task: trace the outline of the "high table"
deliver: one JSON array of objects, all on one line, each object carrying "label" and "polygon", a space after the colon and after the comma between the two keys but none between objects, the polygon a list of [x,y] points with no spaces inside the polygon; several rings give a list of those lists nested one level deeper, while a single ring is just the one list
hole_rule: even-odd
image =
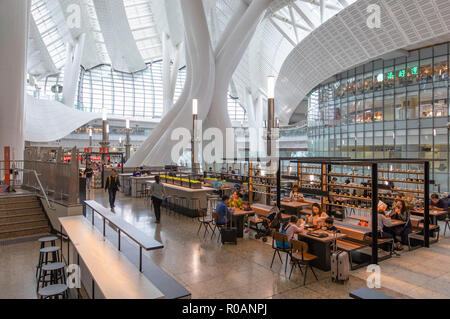
[{"label": "high table", "polygon": [[143,187],[145,187],[144,185],[146,182],[154,180],[155,177],[153,176],[134,176],[136,177],[131,176],[130,178],[131,182],[131,196],[135,198],[139,197],[138,194],[139,196],[138,192],[143,191]]},{"label": "high table", "polygon": [[[168,196],[169,195],[183,197],[187,199],[198,198],[200,203],[200,208],[207,208],[207,194],[211,193],[216,189],[212,188],[203,186],[201,189],[197,189],[185,187],[168,183],[162,183],[165,187]],[[154,183],[153,181],[148,181],[146,182],[149,186]]]},{"label": "high table", "polygon": [[[440,216],[444,216],[450,213],[447,211],[430,210],[429,213],[430,216],[434,225],[438,225],[438,217]],[[415,209],[410,212],[414,214],[424,215],[424,210],[422,209]]]},{"label": "high table", "polygon": [[297,201],[281,201],[281,206],[293,209],[294,210],[295,210],[297,217],[299,214],[306,215],[310,215],[313,213],[310,211],[303,210],[304,207],[311,207],[314,203],[309,201],[305,201],[301,202]]},{"label": "high table", "polygon": [[254,215],[255,211],[252,210],[248,211],[243,210],[239,208],[235,208],[232,217],[232,226],[236,227],[237,231],[237,237],[239,238],[243,238],[244,232],[244,217],[247,216]]},{"label": "high table", "polygon": [[312,263],[313,266],[324,271],[329,271],[331,268],[331,255],[332,251],[331,248],[334,241],[337,237],[338,240],[347,236],[341,233],[337,233],[335,237],[334,232],[319,230],[311,232],[314,233],[321,233],[326,234],[329,236],[320,238],[313,235],[306,230],[298,235],[299,240],[306,242],[308,244],[309,248],[308,252],[318,257]]},{"label": "high table", "polygon": [[122,187],[122,190],[125,195],[130,196],[131,194],[131,180],[130,178],[134,175],[131,173],[120,173],[119,175],[118,173],[120,183]]}]

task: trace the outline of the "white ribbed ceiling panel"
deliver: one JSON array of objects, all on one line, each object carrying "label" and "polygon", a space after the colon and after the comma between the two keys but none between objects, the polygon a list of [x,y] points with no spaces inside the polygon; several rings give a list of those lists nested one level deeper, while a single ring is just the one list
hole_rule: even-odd
[{"label": "white ribbed ceiling panel", "polygon": [[112,66],[115,70],[123,72],[136,72],[145,69],[146,65],[141,55],[131,31],[125,9],[123,0],[93,0],[98,19],[108,53],[111,60]]},{"label": "white ribbed ceiling panel", "polygon": [[[420,44],[436,38],[448,37],[450,29],[449,23],[450,17],[450,0],[359,0],[324,23],[309,35],[289,54],[280,71],[276,87],[277,115],[283,123],[288,123],[291,116],[299,104],[314,87],[336,74],[392,51]],[[370,29],[367,24],[368,13],[366,8],[371,4],[378,4],[381,8],[381,28]]]}]

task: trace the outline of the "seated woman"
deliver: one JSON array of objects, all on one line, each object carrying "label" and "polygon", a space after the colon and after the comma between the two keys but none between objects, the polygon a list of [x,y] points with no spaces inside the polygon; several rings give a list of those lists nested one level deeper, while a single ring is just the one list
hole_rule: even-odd
[{"label": "seated woman", "polygon": [[135,169],[133,173],[133,177],[143,176],[142,175],[142,173],[139,167],[135,168]]},{"label": "seated woman", "polygon": [[[388,214],[386,214],[387,206],[384,202],[380,201],[379,201],[377,209],[378,221],[378,230],[377,228],[378,234],[380,239],[392,238],[393,236],[390,230],[392,226],[392,221]],[[373,219],[369,218],[368,227],[371,231],[372,229],[372,220]]]},{"label": "seated woman", "polygon": [[230,204],[230,207],[239,208],[242,206],[242,199],[237,191],[236,190],[233,194],[233,198],[232,196],[229,206]]},{"label": "seated woman", "polygon": [[329,217],[326,213],[322,211],[322,208],[320,204],[314,203],[312,206],[312,215],[307,218],[307,223],[316,226],[320,227],[324,224],[326,219]]},{"label": "seated woman", "polygon": [[290,194],[290,200],[295,201],[304,201],[304,199],[303,194],[299,193],[299,189],[298,185],[294,185],[292,190]]},{"label": "seated woman", "polygon": [[[408,245],[408,236],[412,230],[412,225],[410,219],[410,214],[408,209],[404,200],[398,200],[395,205],[393,213],[391,216],[392,219],[400,220],[406,223],[400,226],[394,227],[389,230],[394,237],[395,249],[399,250],[403,250],[402,245]],[[400,242],[395,236],[401,236]]]}]

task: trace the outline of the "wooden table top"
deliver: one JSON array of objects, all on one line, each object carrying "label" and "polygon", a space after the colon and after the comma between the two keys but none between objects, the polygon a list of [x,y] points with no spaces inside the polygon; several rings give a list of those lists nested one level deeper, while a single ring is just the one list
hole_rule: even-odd
[{"label": "wooden table top", "polygon": [[[448,214],[448,211],[444,210],[445,211],[431,210],[429,212],[430,216],[440,216]],[[411,211],[411,213],[415,213],[419,214],[424,215],[424,209],[415,209]]]},{"label": "wooden table top", "polygon": [[61,224],[87,268],[93,278],[106,299],[160,299],[165,298],[162,292],[155,286],[119,251],[108,241],[104,239],[98,230],[93,226],[82,216],[67,217],[59,218]]},{"label": "wooden table top", "polygon": [[[319,234],[324,233],[328,235],[327,237],[322,237],[324,238],[317,237],[307,233],[310,231],[306,230],[298,235],[301,237],[308,238],[314,240],[326,243],[326,242],[330,242],[334,241],[336,237],[335,236],[333,232],[322,230],[317,230],[311,232]],[[347,237],[347,235],[341,233],[337,233],[337,240]]]},{"label": "wooden table top", "polygon": [[312,203],[306,201],[302,202],[294,201],[281,201],[281,205],[284,206],[288,207],[295,208],[307,207],[312,205]]},{"label": "wooden table top", "polygon": [[255,211],[254,210],[246,211],[239,208],[234,208],[234,211],[233,216],[242,216],[251,215],[255,214]]}]

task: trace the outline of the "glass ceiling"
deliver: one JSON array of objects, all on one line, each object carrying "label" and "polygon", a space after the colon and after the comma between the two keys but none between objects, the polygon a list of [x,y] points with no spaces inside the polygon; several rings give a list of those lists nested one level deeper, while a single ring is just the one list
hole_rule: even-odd
[{"label": "glass ceiling", "polygon": [[41,37],[48,50],[48,52],[53,62],[57,69],[61,69],[65,65],[66,57],[66,49],[65,44],[62,38],[58,28],[54,21],[45,1],[41,0],[32,0],[31,12],[34,20],[41,35]]},{"label": "glass ceiling", "polygon": [[145,62],[148,62],[162,56],[161,44],[161,40],[154,20],[149,1],[145,0],[124,0],[124,4],[129,24],[138,48]]}]

